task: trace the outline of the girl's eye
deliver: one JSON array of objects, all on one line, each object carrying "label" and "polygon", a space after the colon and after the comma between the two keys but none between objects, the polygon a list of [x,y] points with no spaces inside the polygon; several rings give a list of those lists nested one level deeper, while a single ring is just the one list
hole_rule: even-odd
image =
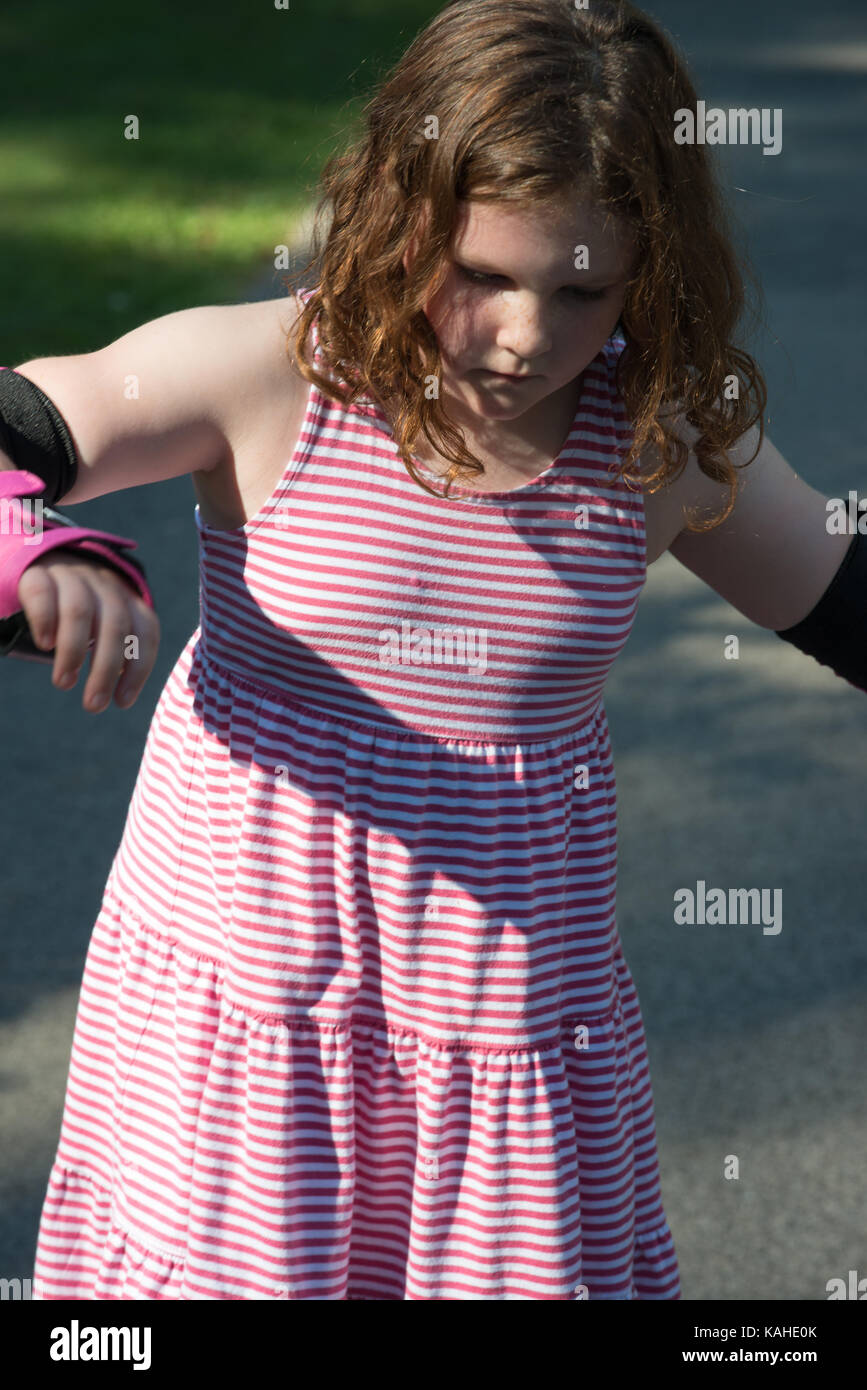
[{"label": "girl's eye", "polygon": [[464,266],[460,265],[456,265],[456,269],[471,283],[475,284],[486,283],[495,277],[488,276],[480,272],[475,272]]},{"label": "girl's eye", "polygon": [[[456,268],[469,283],[479,286],[488,284],[499,277],[477,272],[456,263]],[[606,289],[588,290],[577,287],[565,287],[565,293],[573,295],[584,301],[601,299],[606,293]]]}]

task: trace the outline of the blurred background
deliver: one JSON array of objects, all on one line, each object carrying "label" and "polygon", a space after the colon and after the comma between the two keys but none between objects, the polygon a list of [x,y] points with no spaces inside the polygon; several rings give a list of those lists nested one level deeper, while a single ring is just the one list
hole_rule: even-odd
[{"label": "blurred background", "polygon": [[[685,1300],[824,1300],[829,1278],[867,1275],[865,1043],[867,1039],[867,873],[863,790],[867,697],[739,614],[667,555],[650,569],[634,631],[606,686],[620,807],[618,906],[621,938],[641,996],[653,1075],[664,1201],[678,1250]],[[441,6],[413,0],[322,0],[281,10],[237,0],[157,0],[131,9],[101,0],[34,0],[0,15],[0,363],[95,350],[149,319],[189,306],[270,297],[283,291],[272,265],[276,245],[303,253],[319,168],[352,130],[368,92]],[[0,932],[0,1278],[30,1277],[40,1210],[57,1142],[77,998],[87,945],[120,836],[154,704],[199,617],[193,483],[187,477],[102,498],[71,510],[83,523],[137,537],[162,620],[158,666],[133,710],[92,716],[81,710],[82,677],[71,695],[52,688],[49,668],[8,660],[0,670],[2,890]],[[734,0],[698,7],[693,0],[660,0],[644,7],[675,38],[706,104],[783,109],[782,153],[764,157],[760,146],[716,147],[740,242],[764,288],[764,324],[743,340],[769,380],[767,432],[795,470],[829,497],[867,491],[863,438],[867,97],[867,11],[862,0]],[[711,886],[782,889],[783,931],[766,937],[759,926],[676,926],[673,893],[702,879]],[[722,660],[727,635],[740,637],[740,660]],[[127,116],[139,117],[140,139],[122,138]],[[739,1158],[739,1179],[725,1179],[729,1155]]]}]

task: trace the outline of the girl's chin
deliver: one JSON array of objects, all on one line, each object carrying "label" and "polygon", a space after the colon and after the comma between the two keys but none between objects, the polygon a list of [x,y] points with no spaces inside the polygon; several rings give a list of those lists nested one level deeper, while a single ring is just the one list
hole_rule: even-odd
[{"label": "girl's chin", "polygon": [[508,420],[516,419],[525,414],[529,406],[538,396],[539,380],[522,382],[512,381],[478,368],[471,368],[457,374],[444,372],[441,381],[441,394],[455,405],[471,409],[473,414],[492,419]]}]

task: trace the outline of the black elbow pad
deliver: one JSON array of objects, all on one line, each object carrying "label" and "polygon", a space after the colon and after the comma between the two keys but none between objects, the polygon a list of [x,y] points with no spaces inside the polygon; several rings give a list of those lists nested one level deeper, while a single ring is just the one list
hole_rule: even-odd
[{"label": "black elbow pad", "polygon": [[77,477],[78,463],[75,449],[68,427],[53,403],[39,387],[13,369],[0,367],[0,448],[11,458],[16,469],[32,472],[46,483],[46,491],[40,495],[46,505],[53,506],[72,490]]},{"label": "black elbow pad", "polygon": [[854,537],[831,583],[816,606],[800,623],[775,634],[813,657],[856,688],[867,691],[867,537],[859,532]]}]

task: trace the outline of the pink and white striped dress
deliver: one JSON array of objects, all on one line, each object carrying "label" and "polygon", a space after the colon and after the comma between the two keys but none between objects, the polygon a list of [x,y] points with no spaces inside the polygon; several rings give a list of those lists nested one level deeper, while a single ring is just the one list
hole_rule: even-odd
[{"label": "pink and white striped dress", "polygon": [[41,1299],[679,1299],[678,1261],[662,1204],[643,1018],[615,921],[616,792],[602,687],[630,631],[647,570],[642,494],[600,486],[631,437],[612,374],[623,340],[611,337],[591,364],[571,432],[558,458],[534,481],[504,494],[455,487],[451,500],[423,492],[405,471],[386,418],[368,397],[345,410],[311,387],[300,440],[272,496],[244,527],[218,532],[195,512],[200,544],[200,620],[159,696],[126,822],[88,950],[75,1027],[62,1127],[40,1222],[33,1291]]}]

